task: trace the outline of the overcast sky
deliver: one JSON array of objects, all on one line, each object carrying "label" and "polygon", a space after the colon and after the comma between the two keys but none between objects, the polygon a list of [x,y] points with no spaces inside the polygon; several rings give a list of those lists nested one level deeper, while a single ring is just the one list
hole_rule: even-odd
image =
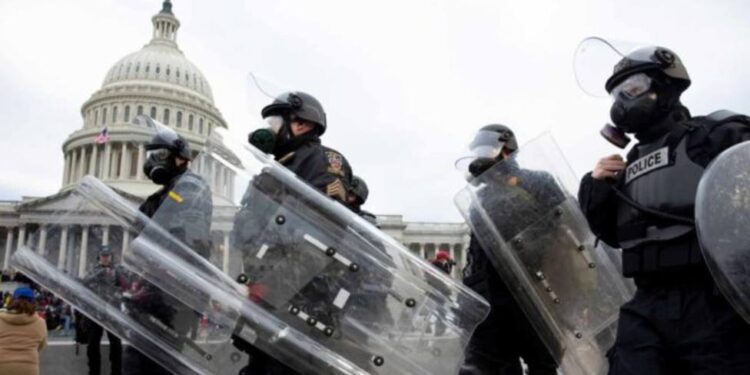
[{"label": "overcast sky", "polygon": [[[365,208],[379,214],[402,214],[411,221],[461,221],[452,199],[465,182],[452,165],[479,126],[498,121],[513,127],[521,143],[550,129],[577,175],[587,172],[599,157],[618,151],[597,135],[600,127],[608,120],[609,100],[589,97],[577,87],[571,65],[577,42],[591,35],[668,46],[682,57],[694,82],[682,100],[697,115],[724,108],[750,114],[750,49],[748,45],[750,5],[747,1],[571,1],[440,1],[436,0],[366,1],[199,1],[175,0],[173,10],[182,23],[177,42],[188,58],[200,68],[212,86],[216,105],[222,112],[232,132],[243,138],[260,123],[257,103],[249,103],[246,75],[251,71],[282,86],[309,92],[321,100],[328,114],[329,127],[322,141],[343,153],[370,187],[371,197]],[[152,31],[150,17],[161,9],[160,0],[0,0],[0,127],[0,199],[50,195],[60,189],[63,166],[62,144],[68,135],[82,126],[80,106],[99,88],[108,69],[123,56],[137,50],[150,40]]]}]

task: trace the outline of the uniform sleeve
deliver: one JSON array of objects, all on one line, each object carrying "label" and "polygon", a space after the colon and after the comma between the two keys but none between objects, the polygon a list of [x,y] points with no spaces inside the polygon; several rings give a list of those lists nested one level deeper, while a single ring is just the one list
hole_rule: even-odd
[{"label": "uniform sleeve", "polygon": [[593,233],[600,239],[612,247],[619,247],[616,237],[617,223],[617,197],[607,182],[595,179],[592,177],[591,173],[587,173],[583,178],[581,182],[578,194],[579,203]]}]

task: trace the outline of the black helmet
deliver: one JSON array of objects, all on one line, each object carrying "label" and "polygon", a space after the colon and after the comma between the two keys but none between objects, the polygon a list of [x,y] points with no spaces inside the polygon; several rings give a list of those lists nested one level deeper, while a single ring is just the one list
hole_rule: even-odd
[{"label": "black helmet", "polygon": [[[518,146],[517,141],[513,132],[510,128],[504,125],[498,124],[491,124],[483,127],[478,130],[482,133],[487,132],[491,132],[498,133],[497,139],[491,139],[501,145],[505,148],[512,152],[517,150]],[[481,138],[478,135],[470,147],[475,146],[475,143],[480,141]]]},{"label": "black helmet", "polygon": [[186,160],[191,160],[192,156],[189,144],[184,140],[185,139],[172,129],[166,126],[161,124],[149,117],[144,115],[139,115],[133,121],[133,123],[153,129],[155,133],[150,142],[145,145],[146,150],[168,149],[176,155]]},{"label": "black helmet", "polygon": [[367,199],[369,194],[369,190],[367,185],[363,179],[357,176],[352,176],[352,186],[350,190],[352,194],[353,194],[360,200],[360,204],[364,204]]},{"label": "black helmet", "polygon": [[606,82],[605,87],[609,93],[621,82],[626,78],[634,74],[643,72],[653,77],[653,74],[658,72],[664,77],[673,81],[668,83],[674,84],[679,94],[690,86],[691,81],[685,67],[678,56],[673,52],[667,48],[654,46],[650,46],[637,49],[625,56],[615,65],[613,73]]},{"label": "black helmet", "polygon": [[274,102],[264,107],[261,112],[263,118],[275,115],[293,114],[299,118],[314,123],[319,126],[319,134],[323,134],[327,128],[326,115],[320,102],[311,95],[303,92],[295,91],[284,93],[275,98]]}]

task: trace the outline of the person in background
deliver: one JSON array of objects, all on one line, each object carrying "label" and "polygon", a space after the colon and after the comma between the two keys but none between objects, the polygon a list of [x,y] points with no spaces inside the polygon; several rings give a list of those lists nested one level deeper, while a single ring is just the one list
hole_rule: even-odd
[{"label": "person in background", "polygon": [[0,374],[7,375],[39,375],[39,352],[47,345],[47,331],[44,321],[36,315],[36,306],[33,290],[24,286],[15,290],[7,312],[0,312]]}]

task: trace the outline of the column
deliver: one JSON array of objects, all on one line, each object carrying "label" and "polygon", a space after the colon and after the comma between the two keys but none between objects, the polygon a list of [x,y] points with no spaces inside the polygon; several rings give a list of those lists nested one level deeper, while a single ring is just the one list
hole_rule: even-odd
[{"label": "column", "polygon": [[129,238],[130,234],[127,228],[123,227],[122,247],[121,252],[121,259],[124,258],[126,252],[128,248],[129,242]]},{"label": "column", "polygon": [[137,178],[138,180],[142,180],[144,178],[143,173],[143,168],[142,168],[145,158],[145,149],[143,144],[142,143],[138,145],[138,164],[136,169],[137,171]]},{"label": "column", "polygon": [[44,256],[46,255],[46,244],[47,230],[47,226],[45,225],[40,225],[39,238],[38,247],[38,251],[39,255]]},{"label": "column", "polygon": [[127,170],[126,172],[127,162],[128,158],[127,157],[126,158],[128,149],[127,146],[127,142],[123,142],[121,148],[120,166],[120,170],[119,179],[126,179],[127,177]]},{"label": "column", "polygon": [[60,241],[59,253],[58,264],[58,269],[63,270],[65,266],[66,258],[67,247],[68,237],[68,232],[69,228],[66,226],[62,226]]},{"label": "column", "polygon": [[102,228],[102,245],[108,245],[109,243],[109,225],[103,225]]},{"label": "column", "polygon": [[107,142],[105,146],[105,154],[103,162],[103,170],[101,178],[103,180],[105,180],[109,178],[110,169],[111,157],[111,143]]},{"label": "column", "polygon": [[63,181],[63,186],[66,186],[68,183],[68,178],[70,159],[69,154],[65,153],[64,156],[64,162]]},{"label": "column", "polygon": [[86,173],[85,167],[86,153],[86,148],[82,146],[79,151],[80,156],[79,159],[79,175],[77,180],[80,180]]},{"label": "column", "polygon": [[78,277],[84,277],[86,272],[88,239],[89,229],[89,225],[83,225],[82,228],[81,242],[79,262],[78,269]]},{"label": "column", "polygon": [[19,235],[17,245],[17,250],[20,250],[21,247],[25,245],[26,233],[26,224],[21,224],[19,227]]},{"label": "column", "polygon": [[229,245],[230,247],[229,234],[226,232],[224,232],[223,245],[223,253],[222,268],[225,273],[228,273],[229,269]]},{"label": "column", "polygon": [[425,243],[419,243],[420,247],[419,252],[420,257],[423,259],[427,258],[426,257]]},{"label": "column", "polygon": [[88,174],[95,175],[96,175],[96,162],[98,150],[96,143],[92,147],[89,163],[89,165]]},{"label": "column", "polygon": [[6,246],[3,265],[3,269],[8,269],[10,264],[10,258],[12,249],[12,245],[14,236],[14,228],[12,227],[7,227]]}]

